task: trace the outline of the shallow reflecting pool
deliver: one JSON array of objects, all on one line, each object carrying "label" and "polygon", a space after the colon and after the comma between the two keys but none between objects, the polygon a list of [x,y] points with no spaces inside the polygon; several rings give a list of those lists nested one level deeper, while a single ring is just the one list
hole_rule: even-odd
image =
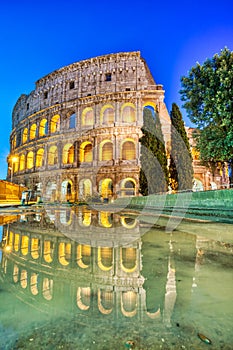
[{"label": "shallow reflecting pool", "polygon": [[[0,262],[1,260],[0,285],[0,349],[83,349],[117,350],[122,349],[189,349],[196,350],[210,347],[214,350],[225,349],[232,349],[232,338],[233,304],[232,300],[233,280],[233,245],[229,242],[210,239],[206,235],[202,236],[202,232],[206,232],[207,223],[198,223],[198,230],[195,230],[196,223],[190,222],[185,225],[193,225],[195,234],[189,232],[179,231],[179,226],[174,232],[166,232],[159,224],[153,225],[148,221],[132,212],[113,213],[81,207],[65,207],[32,207],[24,212],[13,212],[2,216]],[[227,228],[217,223],[212,230]],[[229,236],[233,234],[233,227],[228,226]]]}]

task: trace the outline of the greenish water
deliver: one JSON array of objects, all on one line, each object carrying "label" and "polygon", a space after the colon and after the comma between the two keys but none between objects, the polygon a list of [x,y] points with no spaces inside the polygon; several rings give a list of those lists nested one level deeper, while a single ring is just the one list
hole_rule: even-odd
[{"label": "greenish water", "polygon": [[[156,228],[149,224],[153,219],[140,221],[135,213],[112,213],[84,208],[53,207],[33,208],[29,213],[19,213],[15,219],[9,215],[8,223],[2,226],[0,258],[1,262],[0,285],[0,349],[80,349],[84,350],[93,349],[111,350],[126,349],[146,350],[157,349],[204,349],[210,346],[213,350],[232,349],[232,330],[233,308],[232,298],[233,280],[233,247],[231,243],[207,238],[212,236],[208,223],[199,223],[195,231],[195,223],[189,223],[190,229],[185,232],[183,228],[169,233],[156,223]],[[198,337],[199,332],[211,340],[212,344],[207,344]],[[214,238],[217,230],[225,229],[227,226],[214,226]],[[233,230],[230,225],[226,228],[232,237]]]}]

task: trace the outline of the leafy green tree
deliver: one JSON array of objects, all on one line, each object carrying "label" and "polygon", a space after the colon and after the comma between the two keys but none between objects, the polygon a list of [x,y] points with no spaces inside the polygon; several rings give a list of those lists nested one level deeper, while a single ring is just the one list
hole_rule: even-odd
[{"label": "leafy green tree", "polygon": [[143,126],[141,130],[143,134],[139,141],[141,142],[141,153],[140,157],[141,167],[139,179],[139,191],[142,195],[146,195],[163,192],[167,192],[168,180],[168,176],[167,161],[165,145],[160,122],[159,115],[156,111],[154,117],[150,108],[144,108],[143,117]]},{"label": "leafy green tree", "polygon": [[207,59],[201,66],[198,62],[195,67],[192,67],[187,76],[181,77],[181,83],[182,87],[180,91],[182,101],[184,101],[184,107],[187,111],[187,115],[190,119],[196,125],[199,132],[196,133],[196,146],[200,153],[200,159],[206,162],[214,163],[218,162],[231,161],[233,158],[233,79],[233,52],[225,47],[219,54],[215,54],[212,59]]},{"label": "leafy green tree", "polygon": [[193,183],[193,176],[192,157],[188,137],[185,128],[183,118],[178,106],[174,102],[172,105],[172,109],[170,113],[171,121],[171,149],[169,169],[170,183],[172,190],[177,191],[181,191],[188,190],[192,189]]}]

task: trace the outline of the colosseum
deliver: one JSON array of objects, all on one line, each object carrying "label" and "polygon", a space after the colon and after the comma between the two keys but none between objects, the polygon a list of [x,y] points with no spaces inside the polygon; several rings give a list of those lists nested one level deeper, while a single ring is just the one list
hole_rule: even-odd
[{"label": "colosseum", "polygon": [[43,198],[56,201],[77,200],[91,196],[99,195],[103,198],[114,198],[127,195],[137,195],[139,185],[140,155],[140,145],[139,141],[143,119],[143,108],[157,109],[160,116],[165,142],[169,143],[170,127],[170,118],[164,102],[164,91],[162,85],[156,84],[146,63],[139,52],[124,52],[97,57],[74,63],[59,69],[38,80],[35,84],[35,89],[28,95],[22,93],[14,107],[12,117],[12,132],[10,138],[10,154],[8,158],[8,180],[42,192]]}]

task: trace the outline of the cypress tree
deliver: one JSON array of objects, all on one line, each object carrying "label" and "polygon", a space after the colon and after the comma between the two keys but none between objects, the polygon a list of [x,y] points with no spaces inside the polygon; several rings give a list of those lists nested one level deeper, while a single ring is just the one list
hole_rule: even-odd
[{"label": "cypress tree", "polygon": [[170,183],[172,190],[177,191],[183,191],[192,189],[193,183],[193,176],[192,157],[188,137],[185,128],[181,113],[178,106],[173,102],[172,109],[170,114],[171,120],[171,151],[169,169]]},{"label": "cypress tree", "polygon": [[143,196],[156,193],[162,193],[167,191],[168,181],[168,176],[167,161],[165,145],[160,122],[159,115],[156,111],[154,116],[149,108],[144,108],[143,115],[143,126],[141,130],[143,134],[139,141],[141,142],[141,152],[140,157],[141,167],[139,179],[139,191]]}]

